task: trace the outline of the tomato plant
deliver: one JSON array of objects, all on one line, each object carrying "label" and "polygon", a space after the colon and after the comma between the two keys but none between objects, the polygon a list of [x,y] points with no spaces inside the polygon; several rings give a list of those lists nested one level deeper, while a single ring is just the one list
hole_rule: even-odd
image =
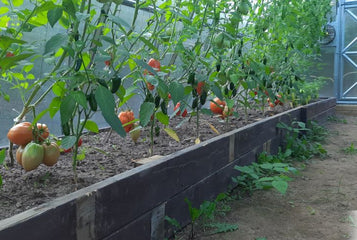
[{"label": "tomato plant", "polygon": [[[208,98],[218,97],[210,103],[210,110],[227,120],[236,106],[244,107],[245,111],[260,103],[263,111],[267,103],[266,98],[274,99],[273,104],[280,104],[281,100],[275,97],[277,93],[293,101],[305,101],[314,96],[319,87],[307,83],[306,71],[318,53],[318,41],[330,6],[327,0],[296,1],[227,1],[202,1],[188,0],[158,3],[157,1],[139,2],[134,6],[131,22],[120,16],[120,1],[99,1],[96,5],[89,1],[30,1],[28,7],[21,6],[23,1],[16,1],[16,5],[5,0],[0,27],[8,34],[1,37],[0,63],[3,81],[19,92],[23,105],[15,119],[15,129],[9,131],[10,149],[11,154],[12,144],[25,145],[33,140],[38,141],[46,139],[50,133],[45,125],[34,125],[35,129],[22,125],[27,114],[32,114],[36,124],[46,113],[52,118],[59,114],[63,136],[60,148],[73,150],[73,169],[77,164],[77,153],[83,131],[99,132],[98,126],[91,118],[99,111],[113,130],[123,137],[133,129],[133,118],[123,123],[117,113],[136,95],[140,95],[139,110],[140,127],[150,127],[151,155],[153,151],[153,136],[159,134],[161,128],[172,135],[173,131],[168,128],[170,118],[167,111],[170,101],[175,106],[182,103],[179,115],[186,116],[188,107],[192,116],[196,116],[198,138],[199,115]],[[24,32],[35,30],[41,31],[52,28],[61,30],[44,41],[43,51],[39,52],[34,48],[32,40],[26,40]],[[39,75],[33,69],[36,58],[48,64],[47,75]],[[154,9],[143,26],[137,27],[143,7]],[[51,98],[45,110],[35,113],[39,106],[47,97]],[[9,102],[9,95],[0,87],[0,95]]]}]

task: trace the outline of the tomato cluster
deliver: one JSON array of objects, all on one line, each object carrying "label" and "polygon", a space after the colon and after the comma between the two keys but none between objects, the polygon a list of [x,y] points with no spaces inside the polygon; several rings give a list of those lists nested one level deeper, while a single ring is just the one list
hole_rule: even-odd
[{"label": "tomato cluster", "polygon": [[50,134],[48,128],[46,124],[37,123],[35,128],[30,122],[22,122],[12,127],[8,132],[7,136],[10,141],[15,144],[19,145],[19,146],[16,152],[16,160],[26,171],[30,171],[35,169],[42,163],[48,166],[52,166],[57,163],[60,155],[60,150],[58,146],[55,142],[51,142],[47,140]]}]

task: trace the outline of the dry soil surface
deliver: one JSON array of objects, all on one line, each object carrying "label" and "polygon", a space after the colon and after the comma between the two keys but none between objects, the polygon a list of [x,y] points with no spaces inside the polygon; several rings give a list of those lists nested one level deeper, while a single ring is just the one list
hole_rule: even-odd
[{"label": "dry soil surface", "polygon": [[[238,225],[238,230],[222,234],[210,235],[200,232],[195,239],[246,240],[314,240],[320,239],[331,240],[357,239],[357,116],[338,116],[325,124],[329,134],[323,146],[329,152],[324,159],[314,158],[308,161],[304,170],[290,182],[286,195],[282,195],[276,191],[272,190],[255,192],[250,196],[229,202],[232,209],[225,217],[216,220]],[[178,238],[188,239],[187,234]]]}]

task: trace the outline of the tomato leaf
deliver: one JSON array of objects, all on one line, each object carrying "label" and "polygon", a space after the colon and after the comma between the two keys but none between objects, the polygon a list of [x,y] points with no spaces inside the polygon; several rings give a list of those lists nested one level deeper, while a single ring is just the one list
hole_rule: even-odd
[{"label": "tomato leaf", "polygon": [[59,48],[67,42],[68,36],[67,34],[61,34],[59,33],[53,36],[47,41],[45,45],[45,49],[44,54],[45,54],[56,51]]},{"label": "tomato leaf", "polygon": [[96,90],[95,93],[95,98],[99,107],[100,107],[103,116],[106,121],[112,128],[114,130],[121,136],[124,137],[126,134],[120,120],[119,119],[116,115],[115,112],[115,100],[112,94],[108,89],[103,86],[99,85]]},{"label": "tomato leaf", "polygon": [[211,88],[211,89],[216,96],[220,99],[223,100],[223,96],[220,88],[216,85],[212,85]]},{"label": "tomato leaf", "polygon": [[73,147],[76,142],[77,137],[75,136],[66,136],[62,139],[61,144],[61,145],[64,149],[68,149],[72,147]]},{"label": "tomato leaf", "polygon": [[77,103],[81,105],[83,108],[88,109],[87,100],[85,94],[81,91],[75,91],[71,93],[71,94]]},{"label": "tomato leaf", "polygon": [[49,107],[48,108],[50,117],[51,117],[52,119],[59,110],[61,105],[61,101],[62,102],[60,97],[54,97],[49,105]]},{"label": "tomato leaf", "polygon": [[3,35],[2,35],[0,39],[0,47],[1,49],[5,49],[9,48],[10,45],[14,43],[22,44],[26,43],[25,41],[13,38]]},{"label": "tomato leaf", "polygon": [[156,53],[158,53],[158,49],[148,40],[143,37],[139,37],[139,38],[145,45],[151,49]]},{"label": "tomato leaf", "polygon": [[76,19],[76,9],[74,4],[72,0],[63,0],[62,3],[63,9],[72,17]]},{"label": "tomato leaf", "polygon": [[68,122],[72,117],[73,113],[75,109],[76,103],[72,95],[67,95],[62,101],[60,107],[61,123],[64,124]]},{"label": "tomato leaf", "polygon": [[162,112],[157,112],[156,115],[156,117],[162,124],[167,125],[169,124],[169,117],[167,115]]},{"label": "tomato leaf", "polygon": [[167,127],[165,128],[164,129],[164,130],[169,136],[175,140],[175,141],[180,142],[180,140],[176,132],[173,130]]},{"label": "tomato leaf", "polygon": [[132,27],[123,19],[117,16],[112,15],[108,15],[108,19],[117,25],[122,28],[123,27],[129,29]]},{"label": "tomato leaf", "polygon": [[20,61],[26,59],[34,54],[30,53],[25,53],[27,54],[22,54],[11,57],[7,57],[0,60],[0,64],[1,68],[3,71],[8,69],[13,66],[14,66]]},{"label": "tomato leaf", "polygon": [[145,102],[140,106],[140,110],[139,112],[140,116],[140,120],[141,126],[145,127],[150,121],[152,115],[153,115],[155,107],[155,104],[150,102]]},{"label": "tomato leaf", "polygon": [[63,12],[63,8],[61,7],[56,7],[48,11],[47,16],[48,22],[49,22],[51,27],[53,28],[54,26],[62,16]]},{"label": "tomato leaf", "polygon": [[87,120],[84,126],[86,129],[90,131],[95,133],[99,133],[99,129],[97,124],[93,121],[91,120]]},{"label": "tomato leaf", "polygon": [[171,98],[175,106],[182,98],[183,98],[185,89],[184,89],[183,85],[177,82],[172,82],[169,86],[169,91],[171,95]]}]

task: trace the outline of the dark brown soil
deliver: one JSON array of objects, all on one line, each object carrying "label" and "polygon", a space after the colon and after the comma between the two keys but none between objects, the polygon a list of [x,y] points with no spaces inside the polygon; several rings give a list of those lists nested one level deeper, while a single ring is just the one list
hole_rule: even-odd
[{"label": "dark brown soil", "polygon": [[[144,129],[137,144],[134,144],[129,135],[124,139],[114,132],[110,134],[108,130],[104,130],[97,134],[86,134],[83,138],[83,143],[80,148],[80,152],[85,154],[85,158],[78,163],[77,170],[78,179],[76,185],[74,181],[74,173],[72,170],[72,153],[62,153],[59,162],[51,168],[43,165],[32,171],[26,172],[21,166],[16,163],[14,167],[4,166],[0,166],[0,174],[3,179],[3,185],[0,189],[0,220],[14,215],[49,201],[55,198],[72,192],[133,168],[134,166],[132,160],[144,158],[149,156],[149,134],[147,129]],[[182,124],[183,117],[174,117],[170,123],[170,127],[175,130],[181,141],[177,142],[161,130],[159,137],[155,137],[154,155],[167,155],[192,145],[195,144],[196,134],[196,126],[194,117],[189,122],[187,118]],[[216,116],[201,115],[200,128],[199,130],[201,142],[216,136],[218,134],[212,129],[212,125],[220,134],[259,120],[263,118],[286,110],[290,107],[284,107],[278,106],[273,110],[269,110],[264,113],[254,110],[250,111],[247,121],[243,112],[238,112],[239,118],[232,117],[228,125]]]}]

